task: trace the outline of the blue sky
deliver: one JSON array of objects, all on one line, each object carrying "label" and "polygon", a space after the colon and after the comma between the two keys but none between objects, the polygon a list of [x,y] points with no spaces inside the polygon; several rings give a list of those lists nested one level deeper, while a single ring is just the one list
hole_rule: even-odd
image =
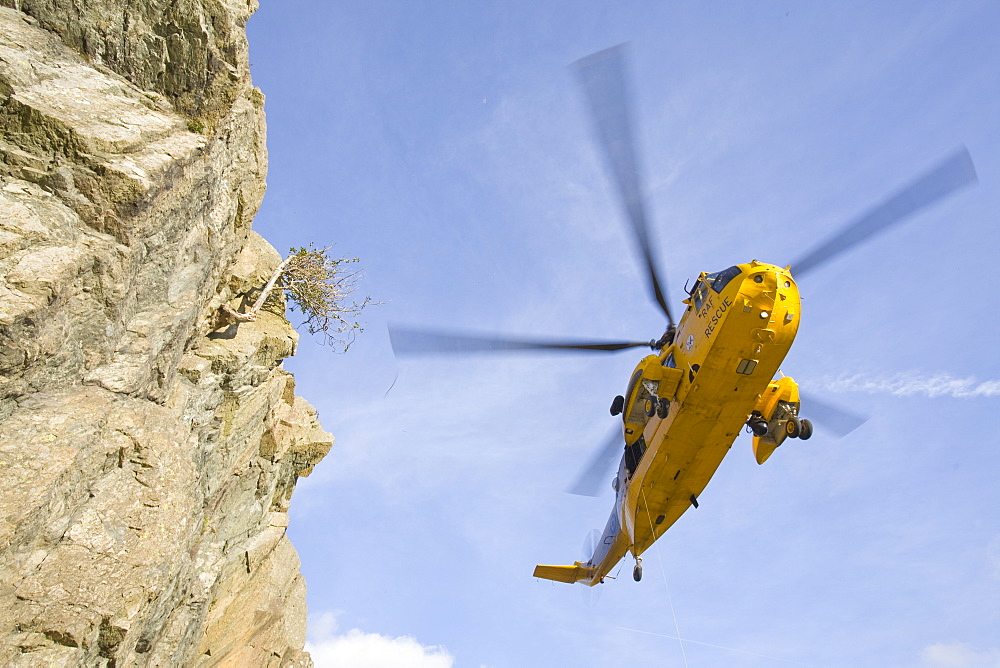
[{"label": "blue sky", "polygon": [[[296,490],[289,532],[301,555],[309,592],[311,649],[321,665],[439,666],[1000,666],[1000,438],[992,421],[1000,404],[998,221],[1000,203],[1000,6],[993,2],[338,2],[266,1],[248,26],[254,82],[267,94],[269,187],[254,228],[281,250],[311,242],[363,260],[363,291],[383,304],[365,311],[366,331],[344,356],[302,337],[297,357],[285,362],[337,441],[331,454]],[[663,320],[647,297],[615,195],[597,153],[570,63],[584,55],[629,41],[630,79],[654,242],[676,311],[687,279],[752,259],[786,264],[964,144],[972,154],[981,181],[802,280],[803,323],[782,371],[825,400],[873,416],[861,429],[838,441],[819,426],[813,440],[789,442],[762,467],[755,464],[747,435],[739,438],[700,500],[645,556],[646,577],[634,584],[626,562],[618,579],[593,590],[533,579],[533,565],[579,560],[588,531],[603,526],[613,499],[572,497],[562,491],[615,422],[607,408],[643,354],[394,359],[385,323],[550,336],[645,339],[662,334]]]}]

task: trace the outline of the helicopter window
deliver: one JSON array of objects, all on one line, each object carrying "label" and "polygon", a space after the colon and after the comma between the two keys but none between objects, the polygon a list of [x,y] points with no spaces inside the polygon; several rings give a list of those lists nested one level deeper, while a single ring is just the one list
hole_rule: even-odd
[{"label": "helicopter window", "polygon": [[676,368],[676,363],[672,352],[668,354],[667,358],[663,361],[662,366],[670,368]]},{"label": "helicopter window", "polygon": [[642,376],[642,370],[637,370],[633,375],[628,385],[626,390],[625,397],[630,398],[634,389],[636,385],[640,380]]},{"label": "helicopter window", "polygon": [[705,281],[699,280],[694,287],[692,291],[692,295],[694,302],[694,307],[696,311],[701,309],[704,302],[708,295],[708,286]]},{"label": "helicopter window", "polygon": [[640,436],[638,440],[633,444],[625,448],[625,462],[628,473],[628,477],[631,478],[639,464],[647,448],[644,437]]},{"label": "helicopter window", "polygon": [[706,276],[706,282],[710,284],[712,288],[716,293],[720,293],[734,278],[742,273],[741,269],[736,265],[722,271]]}]

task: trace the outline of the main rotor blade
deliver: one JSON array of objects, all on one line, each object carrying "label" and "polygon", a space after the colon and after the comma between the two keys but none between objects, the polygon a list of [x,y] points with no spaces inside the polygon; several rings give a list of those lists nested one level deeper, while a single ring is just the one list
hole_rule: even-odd
[{"label": "main rotor blade", "polygon": [[977,183],[977,174],[968,150],[963,146],[958,151],[885,201],[867,212],[797,262],[791,264],[792,273],[798,278],[817,267],[821,266],[856,245],[861,243],[966,185]]},{"label": "main rotor blade", "polygon": [[546,340],[461,334],[450,332],[439,332],[390,326],[389,332],[392,348],[396,354],[405,355],[434,354],[455,354],[485,352],[573,351],[578,352],[612,352],[641,347],[649,347],[652,342],[588,341]]},{"label": "main rotor blade", "polygon": [[619,425],[594,452],[587,464],[572,484],[567,488],[567,492],[578,495],[597,497],[603,490],[601,485],[608,485],[612,479],[610,474],[612,466],[616,458],[621,456],[624,450],[624,443],[621,428]]},{"label": "main rotor blade", "polygon": [[819,400],[813,395],[805,393],[800,390],[801,407],[805,417],[815,420],[819,424],[839,437],[844,437],[865,423],[870,418],[852,413]]},{"label": "main rotor blade", "polygon": [[598,141],[609,169],[612,174],[645,265],[652,296],[665,314],[671,327],[675,324],[665,297],[665,282],[660,279],[654,262],[647,222],[641,175],[637,160],[631,122],[630,100],[626,85],[624,70],[624,45],[618,45],[578,60],[573,65],[579,76],[594,124]]}]

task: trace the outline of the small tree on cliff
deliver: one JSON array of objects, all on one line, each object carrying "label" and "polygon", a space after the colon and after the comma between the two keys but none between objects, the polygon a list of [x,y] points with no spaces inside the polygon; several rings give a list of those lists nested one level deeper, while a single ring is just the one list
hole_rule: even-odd
[{"label": "small tree on cliff", "polygon": [[319,250],[311,244],[307,247],[293,248],[275,270],[248,311],[241,313],[224,304],[222,308],[225,314],[237,322],[253,321],[271,294],[280,289],[292,301],[291,308],[305,317],[303,322],[310,334],[321,334],[324,342],[345,352],[363,328],[357,318],[365,307],[374,303],[368,295],[361,302],[347,300],[355,290],[362,275],[362,269],[349,270],[349,265],[359,262],[359,258],[336,258],[329,255],[330,246]]}]

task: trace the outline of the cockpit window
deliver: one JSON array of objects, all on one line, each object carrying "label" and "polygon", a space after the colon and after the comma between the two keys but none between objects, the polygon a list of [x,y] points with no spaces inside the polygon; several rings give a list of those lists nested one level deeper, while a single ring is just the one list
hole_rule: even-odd
[{"label": "cockpit window", "polygon": [[708,295],[708,286],[707,281],[710,281],[710,276],[706,276],[704,280],[699,280],[692,290],[691,295],[693,299],[694,307],[696,311],[700,310],[704,302]]},{"label": "cockpit window", "polygon": [[733,279],[741,274],[741,269],[737,266],[732,266],[722,271],[707,275],[704,281],[709,284],[716,293],[720,293]]}]

